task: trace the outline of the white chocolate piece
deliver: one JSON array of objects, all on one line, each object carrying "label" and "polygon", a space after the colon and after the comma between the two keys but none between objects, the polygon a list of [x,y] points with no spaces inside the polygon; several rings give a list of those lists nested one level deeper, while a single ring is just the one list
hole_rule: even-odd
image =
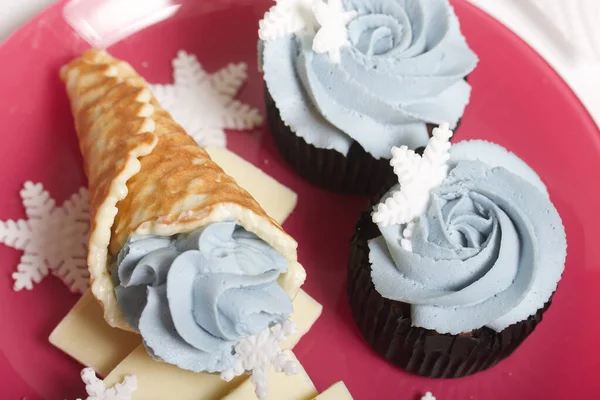
[{"label": "white chocolate piece", "polygon": [[[318,393],[314,385],[300,363],[298,363],[299,368],[297,374],[289,376],[283,373],[278,373],[271,367],[268,373],[268,392],[267,397],[263,400],[308,400],[313,398]],[[250,400],[257,399],[254,386],[250,380],[246,379],[242,384],[221,399],[224,400]],[[286,351],[292,360],[297,360],[291,351]]]},{"label": "white chocolate piece", "polygon": [[249,192],[266,212],[270,216],[276,221],[281,224],[284,222],[294,209],[297,203],[297,194],[274,179],[252,164],[246,161],[239,156],[225,148],[215,147],[210,147],[206,149],[212,159],[223,169],[225,173],[233,177],[242,188]]},{"label": "white chocolate piece", "polygon": [[333,385],[312,400],[353,400],[351,395],[344,383],[340,381]]},{"label": "white chocolate piece", "polygon": [[218,374],[196,373],[180,369],[173,365],[153,360],[148,354],[144,345],[140,345],[119,364],[104,380],[105,386],[110,387],[122,380],[125,376],[135,374],[138,381],[138,389],[133,393],[132,400],[164,400],[168,399],[187,400],[211,400],[220,398],[244,379],[235,379],[230,382],[223,381]]},{"label": "white chocolate piece", "polygon": [[279,343],[282,350],[293,349],[303,336],[309,331],[320,316],[324,307],[300,288],[300,290],[292,302],[294,310],[290,318],[291,322],[295,323],[296,327],[296,333],[289,335],[287,340]]},{"label": "white chocolate piece", "polygon": [[121,360],[141,343],[140,335],[110,327],[104,320],[102,309],[89,289],[53,331],[49,338],[49,342],[85,366],[93,368],[99,375],[106,376]]},{"label": "white chocolate piece", "polygon": [[[247,376],[243,376],[228,383],[220,379],[218,374],[200,374],[182,370],[172,365],[155,361],[148,355],[143,345],[140,345],[115,368],[105,379],[105,384],[109,387],[121,381],[124,376],[135,374],[138,380],[138,389],[133,396],[132,400],[160,400],[171,399],[176,392],[177,400],[213,400],[224,396],[247,378]],[[282,349],[290,349],[297,344],[303,335],[309,331],[322,312],[322,306],[301,289],[293,302],[294,312],[290,318],[296,325],[298,331],[281,344]],[[309,396],[305,399],[313,398]]]}]

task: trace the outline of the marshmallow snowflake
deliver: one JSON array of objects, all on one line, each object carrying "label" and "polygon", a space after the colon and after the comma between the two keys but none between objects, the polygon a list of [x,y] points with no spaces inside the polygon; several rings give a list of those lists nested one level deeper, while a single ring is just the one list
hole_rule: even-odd
[{"label": "marshmallow snowflake", "polygon": [[409,224],[403,233],[402,247],[409,251],[411,250],[410,239],[414,225],[410,224],[426,211],[430,200],[430,195],[432,190],[442,184],[448,173],[448,161],[450,157],[449,151],[451,146],[449,141],[453,134],[449,128],[449,124],[445,123],[433,130],[433,137],[430,139],[422,157],[405,146],[399,148],[395,147],[391,150],[393,157],[390,163],[393,168],[400,184],[400,189],[394,192],[384,203],[380,203],[373,214],[373,222],[383,227],[395,224]]},{"label": "marshmallow snowflake", "polygon": [[349,11],[345,11],[342,4],[342,0],[328,0],[328,3],[324,3],[323,0],[315,0],[313,4],[313,12],[320,26],[318,31],[313,40],[313,50],[317,53],[329,53],[330,59],[335,63],[340,63],[340,53],[342,48],[349,46],[348,32],[346,28],[349,23],[356,17],[357,13],[355,10]]},{"label": "marshmallow snowflake", "polygon": [[236,64],[232,63],[214,74],[208,74],[203,68],[195,56],[181,50],[173,61],[174,77],[174,84],[163,85],[157,84],[149,85],[152,91],[159,102],[201,147],[216,146],[224,147],[226,143],[226,137],[224,129],[247,130],[256,128],[262,124],[263,119],[259,111],[235,99],[240,90],[247,80],[247,66],[244,62]]},{"label": "marshmallow snowflake", "polygon": [[262,40],[276,40],[289,34],[302,32],[310,34],[313,34],[318,24],[312,9],[312,0],[276,0],[276,5],[272,6],[259,23],[259,38]]},{"label": "marshmallow snowflake", "polygon": [[12,275],[14,282],[14,290],[19,291],[23,289],[32,290],[34,283],[40,282],[50,271],[64,282],[72,292],[83,293],[87,289],[89,277],[86,260],[89,225],[89,198],[87,189],[82,188],[63,204],[62,207],[57,207],[55,202],[40,183],[26,182],[20,193],[29,220],[16,220],[0,221],[0,242],[9,247],[24,251],[16,270]]},{"label": "marshmallow snowflake", "polygon": [[328,53],[333,63],[340,63],[341,49],[350,44],[346,27],[358,14],[356,10],[345,11],[341,0],[328,0],[326,4],[323,0],[276,0],[276,4],[268,11],[259,23],[259,39],[264,40],[276,40],[290,34],[302,33],[307,34],[316,34],[313,40],[313,50],[317,53]]},{"label": "marshmallow snowflake", "polygon": [[298,363],[281,350],[279,342],[286,340],[291,334],[295,333],[296,327],[294,323],[288,320],[262,332],[260,334],[243,339],[235,347],[235,354],[237,361],[233,369],[226,370],[221,373],[221,379],[228,382],[237,376],[241,375],[247,371],[251,373],[250,379],[255,387],[255,393],[259,399],[264,399],[267,395],[267,373],[272,364],[276,372],[283,372],[288,376],[298,373]]},{"label": "marshmallow snowflake", "polygon": [[133,375],[125,377],[122,383],[117,384],[111,388],[106,388],[106,387],[103,381],[96,377],[94,370],[90,368],[86,368],[82,370],[81,375],[82,380],[86,385],[86,391],[89,396],[86,400],[131,400],[132,394],[137,388],[137,377]]}]

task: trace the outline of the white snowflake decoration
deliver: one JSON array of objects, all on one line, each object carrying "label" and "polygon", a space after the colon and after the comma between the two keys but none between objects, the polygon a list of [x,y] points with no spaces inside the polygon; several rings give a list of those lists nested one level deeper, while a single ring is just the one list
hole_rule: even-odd
[{"label": "white snowflake decoration", "polygon": [[312,10],[312,0],[276,0],[276,4],[267,12],[259,23],[259,38],[262,40],[276,40],[289,34],[303,32],[309,34],[314,33],[318,25],[316,18]]},{"label": "white snowflake decoration", "polygon": [[448,167],[447,163],[450,157],[449,151],[451,146],[449,141],[453,134],[447,123],[443,123],[440,127],[433,130],[433,136],[429,141],[422,157],[405,146],[399,148],[395,147],[392,150],[392,159],[390,163],[393,167],[400,184],[400,189],[394,192],[384,203],[380,203],[373,214],[373,221],[383,227],[394,224],[408,224],[403,234],[402,247],[409,251],[413,250],[410,241],[414,227],[414,221],[425,212],[429,203],[431,191],[442,183],[448,174]]},{"label": "white snowflake decoration", "polygon": [[421,400],[436,400],[436,399],[431,392],[426,392],[424,396],[421,397]]},{"label": "white snowflake decoration", "polygon": [[340,63],[340,52],[343,47],[349,46],[348,32],[346,28],[349,23],[356,17],[357,13],[355,10],[345,11],[342,4],[342,0],[328,0],[328,3],[324,3],[323,0],[314,0],[313,5],[313,12],[320,26],[318,31],[313,40],[313,50],[317,53],[329,53],[330,59],[335,63]]},{"label": "white snowflake decoration", "polygon": [[111,388],[107,388],[102,380],[98,379],[93,369],[89,368],[82,369],[81,376],[82,380],[86,385],[86,391],[89,396],[86,400],[132,400],[132,393],[136,390],[138,385],[137,379],[136,375],[126,376],[122,383],[117,384]]},{"label": "white snowflake decoration", "polygon": [[233,369],[226,370],[221,373],[221,379],[228,382],[247,371],[251,373],[250,379],[255,387],[255,392],[258,398],[262,399],[266,398],[268,390],[267,385],[267,376],[270,366],[273,365],[276,372],[284,372],[287,376],[297,374],[299,369],[297,362],[281,350],[279,342],[286,340],[291,334],[295,333],[296,327],[294,323],[288,320],[262,332],[258,335],[249,337],[242,340],[235,346],[235,354],[237,361]]},{"label": "white snowflake decoration", "polygon": [[159,102],[201,147],[216,146],[224,147],[226,143],[226,137],[224,129],[247,130],[256,128],[262,124],[263,119],[259,111],[235,99],[241,88],[247,80],[247,67],[245,63],[230,64],[214,74],[208,74],[197,60],[196,56],[181,50],[173,61],[174,77],[174,84],[163,85],[157,84],[150,85],[152,91]]},{"label": "white snowflake decoration", "polygon": [[34,283],[40,282],[50,271],[64,282],[72,292],[83,293],[87,290],[89,278],[86,259],[89,228],[89,197],[87,189],[82,188],[61,206],[57,207],[55,202],[40,183],[26,182],[20,193],[29,220],[7,221],[0,221],[0,243],[24,251],[16,271],[12,275],[14,281],[14,290],[19,291],[23,289],[32,290]]}]

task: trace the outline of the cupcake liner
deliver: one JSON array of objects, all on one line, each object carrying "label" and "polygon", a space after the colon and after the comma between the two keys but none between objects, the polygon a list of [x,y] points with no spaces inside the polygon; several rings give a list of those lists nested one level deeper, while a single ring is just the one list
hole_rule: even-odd
[{"label": "cupcake liner", "polygon": [[[321,149],[309,144],[302,138],[298,136],[282,121],[279,111],[265,84],[265,100],[268,124],[276,145],[286,162],[304,178],[315,185],[339,193],[375,196],[382,188],[387,188],[398,182],[390,163],[390,159],[376,159],[357,142],[353,142],[346,157],[335,150]],[[429,123],[427,126],[430,137],[435,126]],[[422,154],[424,147],[416,149],[417,153]],[[455,128],[455,132],[460,124],[460,120]]]},{"label": "cupcake liner", "polygon": [[321,149],[309,144],[302,138],[298,136],[287,126],[283,123],[278,109],[269,93],[266,89],[265,94],[268,124],[276,145],[283,157],[303,178],[320,187],[337,192],[351,194],[372,195],[376,193],[383,187],[389,187],[397,180],[389,163],[390,159],[376,159],[368,153],[356,142],[352,144],[347,157],[334,150]]},{"label": "cupcake liner", "polygon": [[368,240],[380,235],[378,228],[371,220],[371,207],[379,201],[372,203],[367,210],[361,214],[351,241],[348,271],[347,291],[353,317],[363,336],[372,348],[391,363],[411,373],[432,378],[457,378],[471,375],[491,367],[510,355],[533,331],[541,321],[543,314],[551,304],[551,300],[534,315],[499,332],[494,331],[485,327],[472,332],[458,335],[440,334],[434,331],[412,326],[411,321],[411,308],[409,304],[383,298],[375,289],[371,279],[371,269],[369,258]]}]

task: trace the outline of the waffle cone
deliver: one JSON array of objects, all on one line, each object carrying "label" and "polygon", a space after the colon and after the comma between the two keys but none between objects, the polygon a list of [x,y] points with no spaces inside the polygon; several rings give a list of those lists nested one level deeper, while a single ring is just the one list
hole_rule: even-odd
[{"label": "waffle cone", "polygon": [[169,236],[189,232],[215,222],[234,221],[269,244],[288,260],[288,271],[280,276],[279,283],[293,299],[305,278],[305,271],[297,261],[297,243],[260,207],[258,203],[213,161],[155,100],[144,81],[129,64],[113,58],[102,50],[90,50],[61,69],[61,77],[66,84],[89,185],[91,205],[91,220],[88,262],[91,279],[91,290],[103,307],[106,321],[112,326],[129,330],[116,299],[111,272],[115,257],[131,235],[155,235]]}]

